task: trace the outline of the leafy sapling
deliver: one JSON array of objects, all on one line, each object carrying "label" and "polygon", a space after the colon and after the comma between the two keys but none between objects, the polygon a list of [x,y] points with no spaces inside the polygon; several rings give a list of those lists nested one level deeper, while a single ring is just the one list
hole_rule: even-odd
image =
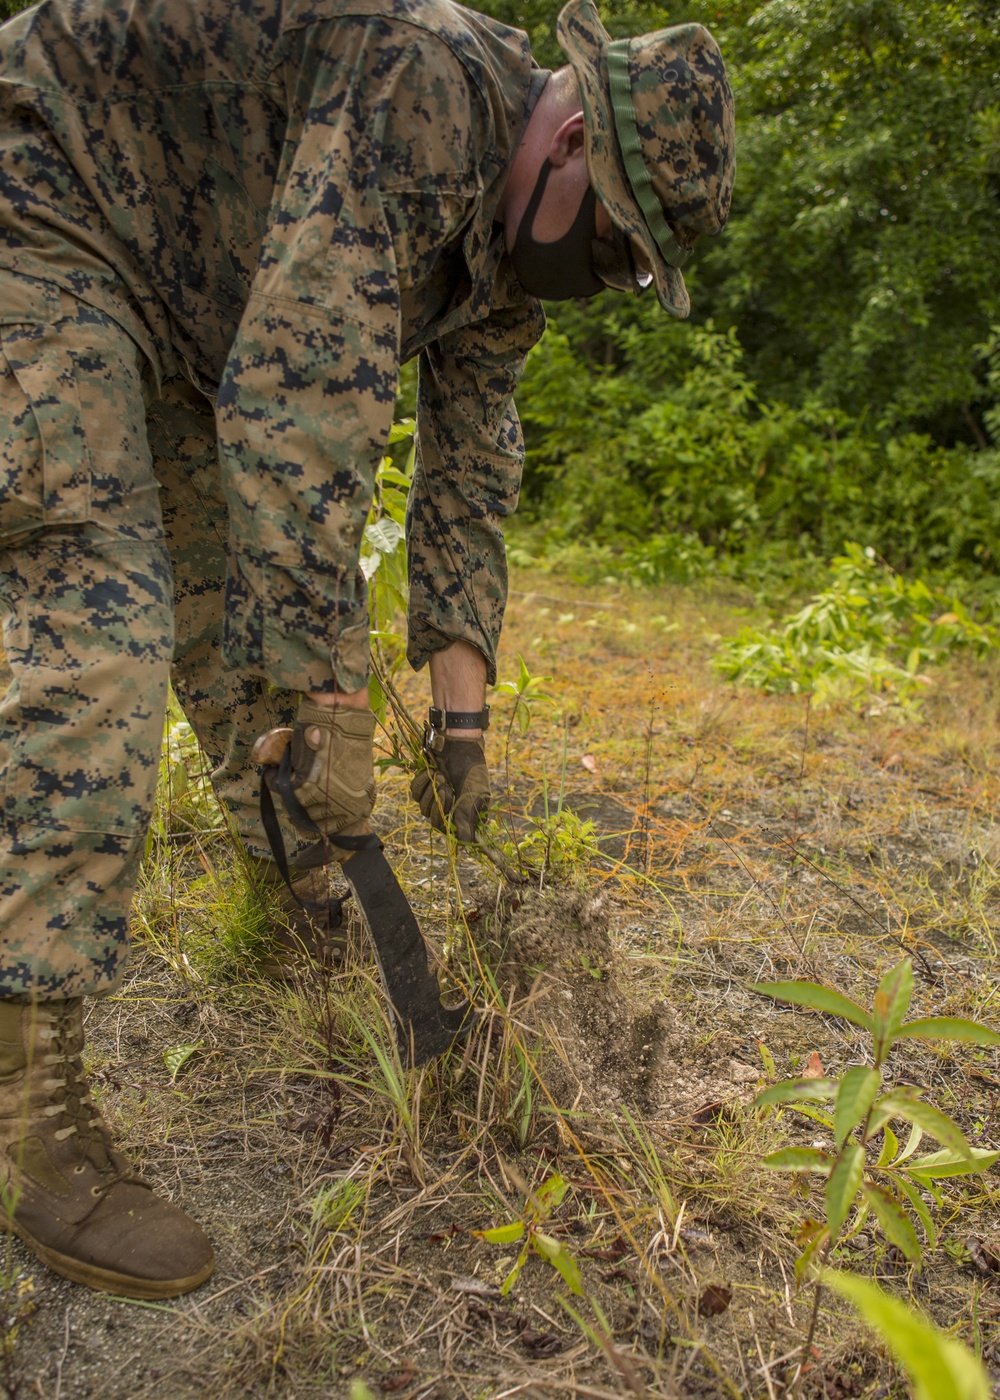
[{"label": "leafy sapling", "polygon": [[568,1181],[558,1173],[553,1173],[535,1190],[529,1193],[523,1218],[505,1225],[472,1233],[490,1243],[501,1245],[521,1243],[521,1250],[514,1265],[501,1285],[501,1294],[505,1296],[512,1290],[530,1254],[534,1253],[548,1262],[560,1275],[572,1293],[583,1297],[582,1280],[577,1262],[559,1239],[541,1229],[562,1202],[568,1190]]},{"label": "leafy sapling", "polygon": [[[757,984],[752,989],[773,998],[842,1017],[872,1036],[872,1065],[854,1066],[838,1078],[797,1078],[774,1084],[756,1097],[755,1105],[786,1105],[818,1122],[832,1134],[833,1150],[816,1147],[790,1147],[767,1156],[764,1164],[773,1169],[824,1177],[825,1219],[805,1221],[797,1237],[802,1249],[794,1270],[799,1283],[874,1214],[885,1236],[912,1264],[921,1262],[918,1223],[931,1249],[936,1243],[936,1229],[924,1192],[939,1206],[943,1200],[935,1183],[940,1179],[982,1172],[994,1164],[1000,1153],[973,1147],[952,1118],[922,1098],[923,1090],[910,1084],[886,1088],[883,1075],[886,1060],[894,1045],[912,1039],[1000,1046],[1000,1034],[978,1023],[957,1017],[930,1017],[906,1021],[913,988],[912,964],[908,956],[886,974],[878,987],[871,1012],[836,990],[806,980]],[[941,1144],[937,1151],[917,1155],[925,1133]],[[909,1134],[902,1146],[893,1124],[909,1124]],[[854,1206],[860,1206],[849,1234],[843,1233]]]}]

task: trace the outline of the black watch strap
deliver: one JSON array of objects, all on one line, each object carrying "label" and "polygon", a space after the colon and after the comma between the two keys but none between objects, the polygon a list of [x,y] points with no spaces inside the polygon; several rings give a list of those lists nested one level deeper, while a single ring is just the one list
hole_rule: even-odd
[{"label": "black watch strap", "polygon": [[487,704],[480,712],[462,712],[448,711],[432,706],[429,711],[429,723],[432,730],[440,733],[446,730],[457,729],[475,729],[488,730],[490,721],[490,708]]}]

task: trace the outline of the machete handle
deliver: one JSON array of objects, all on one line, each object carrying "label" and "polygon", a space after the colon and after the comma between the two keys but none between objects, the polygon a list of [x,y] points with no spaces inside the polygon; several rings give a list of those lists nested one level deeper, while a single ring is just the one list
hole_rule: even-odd
[{"label": "machete handle", "polygon": [[289,727],[281,727],[272,729],[261,735],[256,739],[251,751],[251,761],[262,766],[272,766],[280,763],[283,753],[291,741],[293,730]]}]

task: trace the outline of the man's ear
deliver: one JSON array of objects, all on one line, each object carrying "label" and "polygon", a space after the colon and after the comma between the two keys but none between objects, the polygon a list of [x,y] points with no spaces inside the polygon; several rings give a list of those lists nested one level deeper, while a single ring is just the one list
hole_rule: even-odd
[{"label": "man's ear", "polygon": [[573,158],[584,158],[584,117],[582,111],[578,111],[564,121],[552,136],[548,152],[548,157],[553,167],[561,167]]}]

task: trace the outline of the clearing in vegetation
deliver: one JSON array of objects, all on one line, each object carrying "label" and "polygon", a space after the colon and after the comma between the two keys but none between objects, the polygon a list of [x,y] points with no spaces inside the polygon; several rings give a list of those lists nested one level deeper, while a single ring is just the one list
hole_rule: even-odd
[{"label": "clearing in vegetation", "polygon": [[[879,981],[907,955],[914,975],[909,1017],[965,1017],[996,1025],[995,931],[1000,917],[996,653],[952,657],[904,714],[884,689],[866,700],[733,689],[710,664],[722,640],[756,618],[716,594],[581,586],[524,571],[516,574],[500,670],[527,699],[496,694],[489,751],[499,794],[489,857],[450,848],[419,819],[400,773],[387,771],[374,820],[451,984],[471,990],[484,1014],[475,1035],[444,1060],[413,1074],[400,1071],[363,934],[337,971],[278,988],[253,973],[267,916],[249,893],[175,723],[136,918],[137,945],[126,988],[89,1011],[89,1066],[111,1129],[145,1174],[207,1227],[220,1257],[215,1278],[188,1298],[156,1306],[102,1297],[55,1278],[10,1237],[4,1245],[0,1395],[124,1399],[220,1396],[532,1397],[904,1395],[906,1382],[844,1297],[824,1288],[810,1341],[815,1288],[796,1261],[832,1213],[825,1176],[800,1169],[836,1152],[821,1087],[847,1074],[862,1093],[873,1045],[865,1026],[753,991],[754,984],[808,978],[870,1009]],[[867,1219],[847,1200],[830,1266],[850,1269],[924,1311],[1000,1373],[996,1176],[990,1170],[919,1181],[909,1208],[920,1261],[872,1181]],[[1000,1145],[1000,1065],[991,1046],[903,1039],[883,1058],[883,1085],[949,1114],[985,1164]],[[796,1075],[820,1085],[811,1103],[753,1105],[755,1096]],[[424,681],[404,682],[414,715],[424,712]],[[917,1155],[938,1149],[932,1125]]]}]

